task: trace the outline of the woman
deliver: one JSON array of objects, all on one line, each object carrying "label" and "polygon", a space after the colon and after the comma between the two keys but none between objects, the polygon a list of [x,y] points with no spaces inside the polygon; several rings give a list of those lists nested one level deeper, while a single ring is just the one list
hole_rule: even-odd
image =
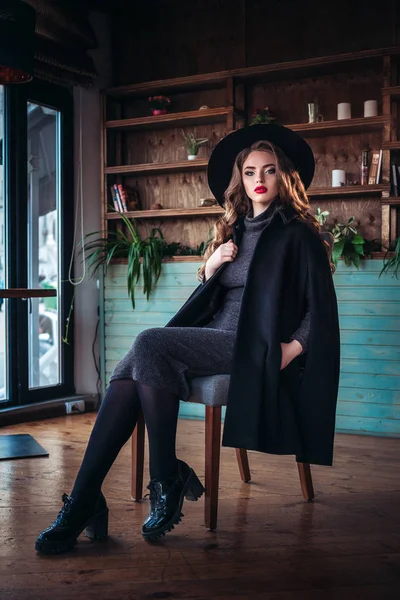
[{"label": "woman", "polygon": [[63,495],[64,505],[54,523],[39,535],[35,548],[44,554],[70,550],[85,527],[87,536],[96,539],[107,536],[108,509],[101,488],[103,480],[121,448],[132,434],[141,407],[148,431],[150,454],[150,513],[142,528],[143,538],[152,541],[171,530],[180,520],[183,499],[197,500],[204,490],[194,471],[174,454],[179,401],[190,398],[190,377],[224,373],[231,374],[223,441],[223,445],[281,454],[295,454],[298,461],[332,465],[333,439],[339,368],[339,334],[336,299],[327,252],[319,235],[319,224],[308,212],[309,205],[305,190],[310,185],[314,172],[314,157],[308,144],[296,133],[284,127],[275,124],[254,126],[235,131],[221,140],[212,153],[208,168],[209,187],[225,211],[216,225],[215,237],[205,254],[205,264],[199,272],[202,282],[166,327],[144,330],[136,339],[131,349],[114,370],[71,495]]}]

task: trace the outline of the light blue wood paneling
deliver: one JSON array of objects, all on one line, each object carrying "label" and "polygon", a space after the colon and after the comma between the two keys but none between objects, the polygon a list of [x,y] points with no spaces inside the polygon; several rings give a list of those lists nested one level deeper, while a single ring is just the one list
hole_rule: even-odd
[{"label": "light blue wood paneling", "polygon": [[[400,281],[390,276],[378,277],[383,261],[369,260],[363,262],[359,271],[354,268],[347,269],[341,262],[334,278],[339,307],[341,334],[341,370],[337,418],[337,430],[349,432],[391,436],[400,436]],[[126,274],[124,265],[111,266],[104,281],[103,360],[102,370],[107,383],[114,367],[129,349],[136,336],[143,330],[150,327],[162,327],[179,309],[198,283],[196,273],[201,263],[176,263],[163,264],[163,273],[151,298],[147,301],[140,288],[136,288],[136,310],[133,311],[126,289]],[[181,403],[180,415],[192,418],[204,418],[204,407],[189,403]]]}]

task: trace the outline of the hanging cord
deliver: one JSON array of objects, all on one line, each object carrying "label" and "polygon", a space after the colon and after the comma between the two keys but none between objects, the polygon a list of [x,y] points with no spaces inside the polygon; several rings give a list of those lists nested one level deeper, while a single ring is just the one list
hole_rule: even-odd
[{"label": "hanging cord", "polygon": [[[73,242],[68,274],[68,282],[74,286],[73,296],[71,302],[66,322],[66,328],[65,335],[62,339],[64,343],[68,344],[70,320],[74,306],[77,286],[85,280],[86,271],[85,253],[83,223],[84,223],[83,214],[83,180],[82,176],[83,148],[82,123],[82,89],[79,87],[79,136],[78,159],[77,170],[76,205]],[[83,269],[82,276],[78,279],[72,279],[72,271],[76,248],[77,228],[78,213],[80,211],[81,239],[83,262]]]},{"label": "hanging cord", "polygon": [[[77,286],[86,278],[86,269],[85,250],[83,230],[83,183],[82,172],[83,150],[82,125],[82,89],[79,87],[79,137],[78,160],[78,165],[76,183],[76,208],[75,213],[74,236],[72,244],[71,257],[68,272],[68,282],[74,286],[74,290],[66,321],[65,335],[62,339],[65,344],[69,344],[68,340],[69,334],[69,328],[71,320],[72,311],[74,310],[76,291]],[[72,279],[72,266],[74,262],[76,247],[76,241],[78,226],[78,212],[80,212],[81,218],[81,239],[83,263],[83,267],[82,276],[78,279]]]},{"label": "hanging cord", "polygon": [[[77,202],[77,208],[75,213],[74,236],[68,275],[69,282],[73,285],[76,286],[84,281],[86,274],[85,247],[84,243],[83,208],[83,180],[82,176],[83,148],[82,123],[82,90],[79,86],[79,149],[78,153],[77,186],[76,192]],[[81,241],[82,249],[83,272],[81,278],[77,280],[73,280],[71,276],[76,247],[77,227],[77,223],[79,208],[80,208]]]},{"label": "hanging cord", "polygon": [[[84,238],[83,197],[83,145],[82,122],[82,89],[79,87],[79,140],[77,178],[76,196],[77,200],[76,205],[73,242],[68,275],[68,280],[74,287],[73,296],[67,320],[67,325],[66,334],[64,341],[68,344],[68,332],[70,320],[75,300],[77,287],[85,279],[86,273],[86,260]],[[80,212],[81,238],[82,254],[83,268],[81,278],[73,280],[72,276],[72,270],[76,249],[76,244],[78,225],[77,226],[78,212]],[[101,403],[101,376],[100,365],[98,364],[95,352],[95,346],[98,334],[100,319],[98,319],[96,326],[94,339],[92,345],[92,354],[95,367],[97,374],[97,379],[96,386],[98,398],[95,409],[98,410]]]}]

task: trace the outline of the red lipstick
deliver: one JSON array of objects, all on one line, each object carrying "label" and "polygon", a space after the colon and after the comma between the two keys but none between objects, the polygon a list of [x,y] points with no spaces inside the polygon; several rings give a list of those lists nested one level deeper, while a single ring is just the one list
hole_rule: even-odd
[{"label": "red lipstick", "polygon": [[262,186],[258,186],[254,191],[257,193],[266,193],[268,191],[266,187]]}]

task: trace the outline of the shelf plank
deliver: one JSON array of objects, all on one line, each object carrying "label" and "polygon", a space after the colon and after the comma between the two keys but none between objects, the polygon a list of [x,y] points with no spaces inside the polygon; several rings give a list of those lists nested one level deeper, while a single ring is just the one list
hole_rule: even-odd
[{"label": "shelf plank", "polygon": [[[204,257],[197,255],[187,255],[181,256],[177,255],[177,256],[166,257],[162,259],[162,262],[169,262],[173,263],[182,262],[204,262]],[[369,260],[381,260],[386,257],[386,258],[390,258],[394,256],[394,252],[390,252],[386,254],[386,252],[371,252],[371,258],[365,259],[366,258],[361,258],[362,261]],[[120,259],[113,259],[111,262],[112,265],[122,264],[126,265],[129,261],[125,258]],[[341,262],[344,259],[340,258]],[[144,260],[140,258],[141,262]]]},{"label": "shelf plank", "polygon": [[[112,130],[129,130],[134,129],[157,128],[182,125],[197,124],[202,121],[210,123],[222,121],[226,118],[228,114],[235,112],[243,116],[242,111],[235,111],[230,107],[223,107],[214,109],[176,113],[171,113],[164,115],[143,117],[131,119],[120,119],[106,122],[107,129]],[[335,133],[340,134],[349,134],[357,132],[366,132],[379,130],[386,124],[390,122],[390,116],[378,116],[374,117],[367,117],[339,120],[335,120],[313,123],[287,124],[285,126],[305,136],[315,136]]]},{"label": "shelf plank", "polygon": [[359,132],[367,132],[379,130],[386,124],[390,122],[390,116],[377,116],[375,117],[366,117],[349,119],[325,121],[321,122],[313,123],[297,124],[287,125],[287,127],[301,134],[305,137],[320,136],[334,133],[339,134],[349,134]]},{"label": "shelf plank", "polygon": [[360,195],[379,194],[389,190],[391,186],[383,184],[378,184],[376,185],[355,185],[351,186],[329,187],[323,187],[309,188],[307,191],[307,195],[312,198],[321,196],[338,197],[350,195]]},{"label": "shelf plank", "polygon": [[204,159],[198,158],[199,159],[191,160],[179,161],[172,163],[155,163],[131,165],[124,165],[113,167],[105,167],[105,174],[125,174],[156,173],[161,173],[185,171],[192,171],[206,168],[208,164],[208,159]]},{"label": "shelf plank", "polygon": [[[146,218],[169,218],[190,217],[219,215],[223,213],[223,209],[219,206],[211,207],[181,208],[154,210],[142,210],[123,213],[126,217],[135,219]],[[334,188],[310,188],[307,193],[310,198],[323,196],[330,197],[339,197],[349,195],[376,194],[389,189],[389,185],[373,185],[359,186],[346,186]],[[107,220],[116,220],[121,219],[120,213],[114,212],[107,213]],[[400,199],[384,198],[385,202],[390,199],[391,201],[386,203],[395,204],[400,203]]]},{"label": "shelf plank", "polygon": [[382,88],[382,94],[385,96],[389,95],[390,96],[393,98],[395,98],[399,99],[400,97],[400,86],[394,86],[390,87],[386,87]]},{"label": "shelf plank", "polygon": [[[220,215],[225,211],[219,206],[215,206],[211,207],[180,208],[152,210],[143,210],[126,212],[124,215],[129,218],[167,218],[188,217]],[[107,213],[107,219],[112,220],[121,218],[120,214],[111,212],[112,213]]]},{"label": "shelf plank", "polygon": [[161,93],[166,92],[175,92],[198,88],[211,88],[224,85],[228,79],[233,77],[239,81],[251,78],[255,78],[270,74],[275,75],[281,72],[310,70],[323,66],[361,61],[388,55],[395,55],[400,54],[400,46],[393,46],[384,48],[317,57],[295,61],[290,61],[223,71],[184,77],[144,82],[136,84],[109,88],[103,91],[107,96],[117,98],[140,96],[145,96],[153,92]]},{"label": "shelf plank", "polygon": [[393,197],[388,196],[390,197],[382,197],[381,202],[382,204],[387,205],[396,206],[400,206],[400,197],[396,197],[392,196]]},{"label": "shelf plank", "polygon": [[400,141],[396,141],[398,140],[394,141],[384,142],[382,144],[382,149],[387,150],[399,150],[400,148]]},{"label": "shelf plank", "polygon": [[108,130],[140,129],[170,127],[168,126],[176,127],[180,125],[191,125],[195,124],[223,122],[227,116],[234,112],[233,107],[220,107],[201,110],[175,113],[169,113],[161,115],[126,119],[122,119],[107,121],[105,125]]}]

